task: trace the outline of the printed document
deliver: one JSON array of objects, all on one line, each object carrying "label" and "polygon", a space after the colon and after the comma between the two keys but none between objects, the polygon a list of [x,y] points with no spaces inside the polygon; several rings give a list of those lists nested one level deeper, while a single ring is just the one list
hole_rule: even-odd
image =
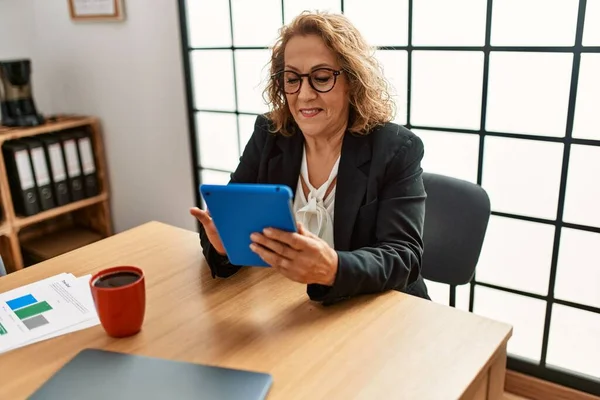
[{"label": "printed document", "polygon": [[78,278],[70,274],[64,273],[0,294],[0,353],[40,341],[100,324],[88,284],[90,275]]}]

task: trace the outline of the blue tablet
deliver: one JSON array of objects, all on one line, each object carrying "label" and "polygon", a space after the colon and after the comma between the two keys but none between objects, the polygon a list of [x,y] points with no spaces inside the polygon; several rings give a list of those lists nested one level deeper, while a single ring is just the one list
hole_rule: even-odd
[{"label": "blue tablet", "polygon": [[255,232],[262,232],[264,228],[270,227],[291,232],[297,232],[296,225],[292,210],[293,191],[287,186],[268,184],[238,184],[233,183],[226,185],[214,185],[204,184],[200,186],[201,194],[213,219],[230,261],[233,265],[248,266],[269,266],[260,257],[249,248],[251,243],[250,235]]}]

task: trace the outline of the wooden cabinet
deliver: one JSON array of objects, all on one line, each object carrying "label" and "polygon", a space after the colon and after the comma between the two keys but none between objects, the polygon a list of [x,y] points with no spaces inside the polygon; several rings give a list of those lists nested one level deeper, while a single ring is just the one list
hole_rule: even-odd
[{"label": "wooden cabinet", "polygon": [[59,134],[77,129],[87,131],[91,138],[98,188],[98,194],[26,216],[18,215],[15,211],[4,154],[0,151],[0,206],[2,214],[0,225],[0,254],[9,273],[43,260],[66,252],[112,234],[112,225],[109,201],[109,188],[103,142],[98,118],[83,116],[75,117],[57,117],[40,126],[21,128],[0,127],[0,147],[8,141],[29,137],[38,137],[44,135]]}]

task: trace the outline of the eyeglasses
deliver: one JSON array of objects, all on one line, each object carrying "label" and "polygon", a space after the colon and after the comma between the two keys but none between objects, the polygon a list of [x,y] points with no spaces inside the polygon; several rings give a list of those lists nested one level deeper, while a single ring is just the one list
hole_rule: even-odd
[{"label": "eyeglasses", "polygon": [[287,94],[294,94],[299,92],[301,88],[303,80],[302,77],[307,77],[310,85],[316,92],[325,93],[331,91],[334,87],[337,81],[337,77],[341,74],[342,70],[335,70],[328,68],[320,68],[306,74],[300,74],[296,72],[288,70],[281,71],[271,76],[277,81],[280,88]]}]

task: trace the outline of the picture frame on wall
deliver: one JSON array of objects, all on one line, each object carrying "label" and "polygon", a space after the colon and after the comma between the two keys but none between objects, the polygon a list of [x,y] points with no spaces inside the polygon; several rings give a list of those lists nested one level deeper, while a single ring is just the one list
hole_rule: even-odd
[{"label": "picture frame on wall", "polygon": [[121,21],[125,18],[123,0],[68,0],[70,16],[72,20],[79,21]]}]

